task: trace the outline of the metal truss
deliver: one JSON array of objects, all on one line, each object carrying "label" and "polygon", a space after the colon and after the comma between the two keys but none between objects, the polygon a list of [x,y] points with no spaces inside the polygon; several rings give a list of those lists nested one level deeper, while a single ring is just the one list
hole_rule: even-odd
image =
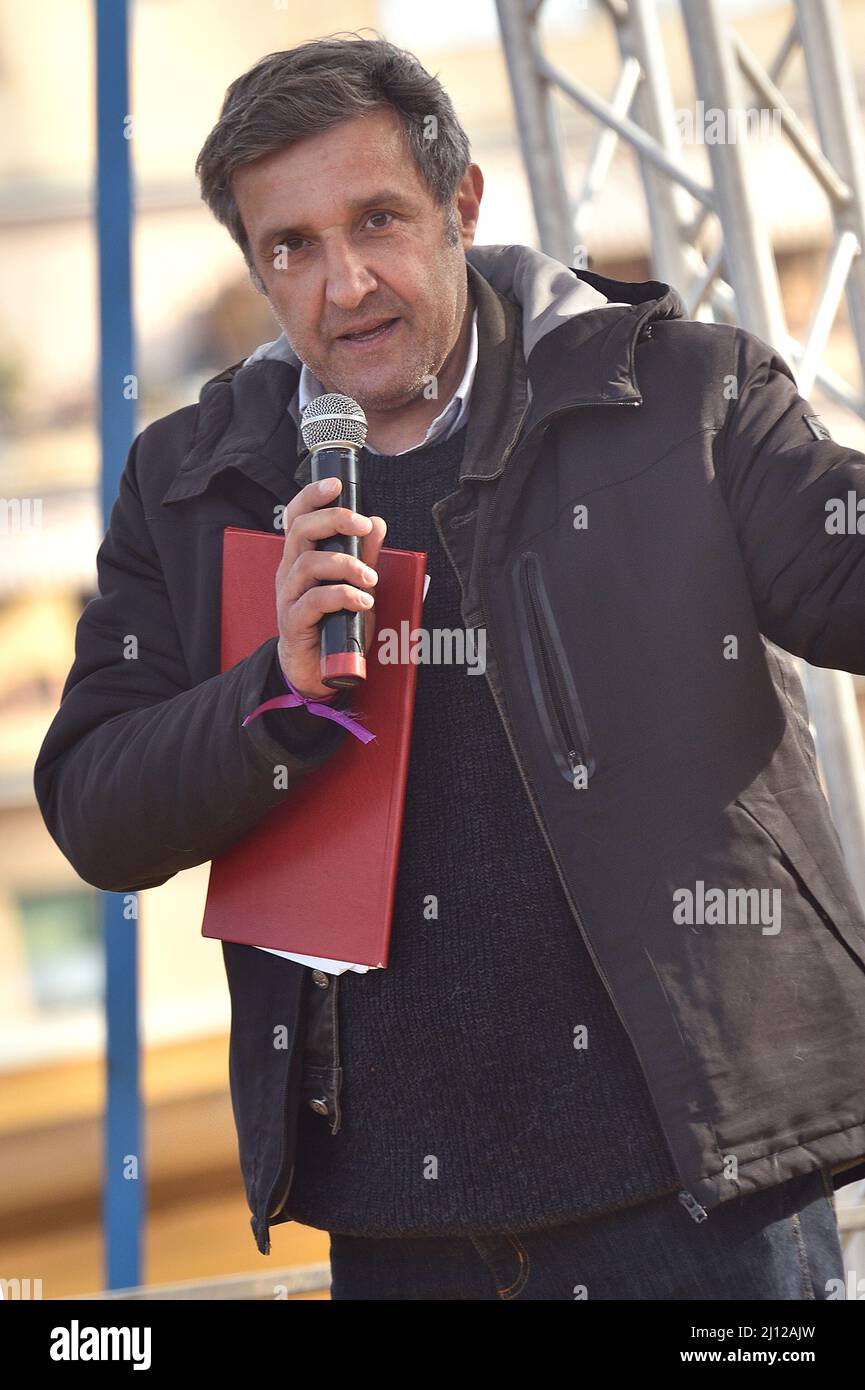
[{"label": "metal truss", "polygon": [[[692,318],[738,323],[773,346],[790,364],[803,398],[818,386],[830,400],[865,420],[865,143],[837,0],[795,0],[785,38],[765,68],[726,21],[717,0],[680,0],[679,13],[691,59],[695,93],[704,110],[738,117],[737,138],[706,139],[710,181],[704,184],[686,169],[656,0],[599,0],[613,27],[622,64],[612,94],[603,96],[573,74],[563,72],[546,54],[540,27],[544,0],[497,0],[499,23],[541,249],[567,265],[585,264],[585,217],[604,182],[619,140],[631,147],[637,157],[650,227],[653,274],[678,288]],[[746,95],[768,114],[810,172],[831,211],[833,242],[804,341],[795,340],[786,326],[775,257],[752,190]],[[865,748],[853,681],[847,673],[813,667],[795,660],[804,683],[828,795],[851,877],[865,908]],[[596,120],[598,130],[578,194],[571,198],[554,102],[559,92]],[[860,363],[860,382],[852,385],[827,366],[822,358],[843,295]],[[783,77],[798,49],[803,56],[816,133],[806,127],[782,90]]]}]

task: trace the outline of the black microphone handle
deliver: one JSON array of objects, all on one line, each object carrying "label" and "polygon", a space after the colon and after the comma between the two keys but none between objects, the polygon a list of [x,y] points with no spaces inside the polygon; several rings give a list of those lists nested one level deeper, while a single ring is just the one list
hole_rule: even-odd
[{"label": "black microphone handle", "polygon": [[[364,628],[364,612],[344,609],[324,615],[321,621],[321,682],[332,689],[353,688],[367,677],[363,642]],[[340,445],[316,448],[311,455],[311,477],[314,482],[330,477],[340,477],[343,486],[330,506],[344,506],[356,512],[361,512],[358,467],[358,449],[350,446]],[[316,541],[316,550],[337,552],[361,558],[361,536],[339,533]],[[335,581],[318,580],[322,584]]]}]

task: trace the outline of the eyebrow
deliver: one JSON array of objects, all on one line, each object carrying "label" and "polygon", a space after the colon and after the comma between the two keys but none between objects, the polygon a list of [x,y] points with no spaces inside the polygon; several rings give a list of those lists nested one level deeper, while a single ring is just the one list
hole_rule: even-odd
[{"label": "eyebrow", "polygon": [[[350,213],[357,213],[365,209],[384,204],[396,205],[402,207],[410,206],[410,201],[405,194],[389,189],[382,189],[368,196],[349,200],[346,206]],[[264,232],[259,240],[258,248],[261,253],[265,253],[281,240],[287,240],[292,237],[306,235],[309,229],[302,226],[287,226],[283,225]]]}]

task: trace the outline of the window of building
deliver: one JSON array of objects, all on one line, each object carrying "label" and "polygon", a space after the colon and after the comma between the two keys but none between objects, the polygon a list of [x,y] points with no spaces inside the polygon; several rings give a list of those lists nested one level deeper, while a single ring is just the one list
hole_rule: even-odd
[{"label": "window of building", "polygon": [[37,894],[21,894],[18,902],[33,997],[39,1007],[45,1010],[102,1003],[104,995],[104,958],[99,893],[85,890]]}]

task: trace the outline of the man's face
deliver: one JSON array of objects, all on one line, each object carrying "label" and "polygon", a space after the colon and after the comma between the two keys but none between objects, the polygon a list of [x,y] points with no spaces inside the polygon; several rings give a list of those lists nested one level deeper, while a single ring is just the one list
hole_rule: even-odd
[{"label": "man's face", "polygon": [[[256,266],[277,319],[294,351],[329,391],[345,392],[371,411],[397,410],[418,397],[440,369],[459,336],[468,295],[464,252],[472,243],[482,177],[473,164],[457,200],[458,240],[448,245],[445,210],[436,204],[408,151],[397,115],[388,108],[351,119],[235,170],[232,185]],[[343,335],[384,324],[385,328],[366,340]]]}]

